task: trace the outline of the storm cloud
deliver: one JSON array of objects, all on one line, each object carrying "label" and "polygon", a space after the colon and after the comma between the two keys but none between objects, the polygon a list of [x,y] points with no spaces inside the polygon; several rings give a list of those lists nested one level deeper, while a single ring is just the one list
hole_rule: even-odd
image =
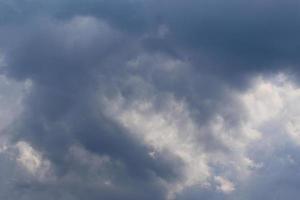
[{"label": "storm cloud", "polygon": [[300,3],[294,0],[250,1],[165,0],[86,0],[38,1],[0,0],[0,158],[0,197],[9,200],[61,199],[106,199],[110,200],[133,199],[219,200],[224,199],[262,200],[267,199],[295,199],[298,195],[299,176],[300,112],[299,105],[300,99],[298,69],[300,62],[298,52],[300,45],[299,33]]}]

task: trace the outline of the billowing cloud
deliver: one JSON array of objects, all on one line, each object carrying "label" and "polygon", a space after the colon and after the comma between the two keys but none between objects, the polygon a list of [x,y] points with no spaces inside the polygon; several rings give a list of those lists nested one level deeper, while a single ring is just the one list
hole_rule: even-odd
[{"label": "billowing cloud", "polygon": [[205,199],[294,199],[298,197],[299,173],[300,123],[298,67],[299,25],[299,2],[292,0],[284,1],[198,1],[194,0],[180,1],[133,0],[39,1],[0,0],[0,158],[0,198],[11,200],[60,199],[107,199],[111,200],[128,199],[176,199],[180,200]]}]

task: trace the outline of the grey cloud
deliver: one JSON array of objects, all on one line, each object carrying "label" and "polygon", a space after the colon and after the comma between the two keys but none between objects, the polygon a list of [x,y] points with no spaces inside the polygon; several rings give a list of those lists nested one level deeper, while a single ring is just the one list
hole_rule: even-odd
[{"label": "grey cloud", "polygon": [[[24,101],[25,109],[20,117],[9,132],[14,134],[14,141],[28,141],[33,147],[41,152],[53,163],[56,174],[63,178],[55,186],[38,183],[32,183],[24,184],[20,193],[29,194],[28,198],[37,198],[44,197],[53,192],[50,198],[55,198],[55,194],[68,198],[68,193],[76,193],[74,198],[82,199],[88,192],[91,199],[104,198],[114,199],[127,198],[137,198],[148,199],[150,193],[158,199],[163,198],[165,193],[155,180],[161,178],[168,182],[178,179],[181,163],[169,153],[165,155],[159,155],[155,160],[149,156],[150,148],[128,135],[124,129],[103,115],[102,111],[97,109],[97,93],[105,93],[104,89],[114,88],[115,79],[127,74],[121,67],[127,54],[122,46],[132,40],[129,38],[121,36],[107,25],[103,24],[99,25],[97,20],[83,17],[75,19],[69,23],[54,23],[47,20],[37,25],[31,25],[29,29],[16,28],[25,35],[21,35],[21,42],[9,47],[5,58],[6,66],[4,70],[7,75],[21,81],[29,78],[32,82],[31,92]],[[79,143],[86,149],[99,155],[107,155],[113,159],[120,161],[124,166],[120,169],[112,170],[111,174],[120,173],[117,181],[123,187],[115,191],[97,189],[93,185],[85,186],[85,181],[90,182],[79,175],[80,181],[75,183],[67,182],[65,187],[60,188],[65,176],[74,170],[75,164],[68,162],[68,149],[73,145]],[[74,173],[86,173],[81,171],[86,169],[75,169]],[[84,31],[89,31],[88,36]],[[4,34],[4,38],[10,37]]]},{"label": "grey cloud", "polygon": [[[289,70],[297,73],[299,40],[298,15],[298,2],[294,1],[253,2],[235,1],[220,2],[216,1],[123,1],[119,0],[111,1],[24,1],[0,1],[1,20],[0,33],[1,49],[4,53],[6,66],[0,70],[6,76],[21,82],[29,79],[32,83],[30,92],[23,101],[24,111],[6,132],[13,138],[11,142],[26,141],[52,162],[57,180],[51,183],[31,182],[16,184],[13,189],[16,193],[7,199],[83,199],[88,195],[90,199],[166,199],[167,190],[164,184],[172,183],[182,179],[184,164],[173,152],[163,152],[152,158],[149,153],[154,151],[149,145],[129,134],[127,129],[106,115],[105,108],[101,103],[101,98],[121,95],[129,105],[137,99],[147,100],[156,95],[155,108],[158,113],[166,104],[166,94],[172,94],[176,100],[185,102],[193,120],[202,128],[207,126],[216,115],[222,115],[229,127],[239,126],[247,117],[243,112],[243,107],[235,95],[251,86],[253,75]],[[109,166],[103,173],[108,174],[116,183],[116,189],[110,189],[105,186],[93,185],[92,177],[101,177],[98,173],[90,171],[90,166],[78,166],[82,159],[69,160],[69,149],[78,144],[88,152],[97,156],[108,156],[112,161],[121,164]],[[219,153],[230,154],[230,150],[223,141],[211,133],[209,128],[195,137],[205,153],[212,155]],[[188,188],[177,199],[223,199],[236,198],[235,193],[231,196],[204,189]],[[266,191],[259,191],[257,196],[252,196],[256,191],[256,182],[262,178],[256,176],[253,185],[245,187],[249,199],[263,199]],[[284,183],[298,185],[297,181],[284,174],[289,180]],[[168,70],[165,65],[169,65],[172,60],[175,67]],[[268,189],[261,180],[262,190]],[[140,83],[131,80],[135,78],[142,79]],[[159,33],[161,27],[165,28],[164,33]]]}]

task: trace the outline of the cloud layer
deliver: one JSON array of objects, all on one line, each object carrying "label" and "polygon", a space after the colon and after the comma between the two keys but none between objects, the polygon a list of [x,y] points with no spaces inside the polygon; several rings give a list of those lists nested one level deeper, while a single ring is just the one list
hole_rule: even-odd
[{"label": "cloud layer", "polygon": [[61,200],[98,199],[118,200],[123,199],[171,199],[182,200],[207,199],[212,200],[229,199],[256,200],[271,199],[294,199],[298,197],[300,140],[299,129],[300,117],[299,100],[298,71],[299,21],[299,1],[254,1],[250,2],[230,0],[226,2],[201,0],[174,1],[138,0],[38,1],[0,0],[0,110],[0,197],[9,200],[57,199]]}]

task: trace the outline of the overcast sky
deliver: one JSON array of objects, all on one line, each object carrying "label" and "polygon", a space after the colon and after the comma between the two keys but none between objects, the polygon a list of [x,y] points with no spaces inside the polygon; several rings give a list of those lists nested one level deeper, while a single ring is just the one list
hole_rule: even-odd
[{"label": "overcast sky", "polygon": [[11,200],[233,200],[296,200],[300,195],[300,36],[300,1],[296,0],[130,0],[0,0],[0,199]]}]

